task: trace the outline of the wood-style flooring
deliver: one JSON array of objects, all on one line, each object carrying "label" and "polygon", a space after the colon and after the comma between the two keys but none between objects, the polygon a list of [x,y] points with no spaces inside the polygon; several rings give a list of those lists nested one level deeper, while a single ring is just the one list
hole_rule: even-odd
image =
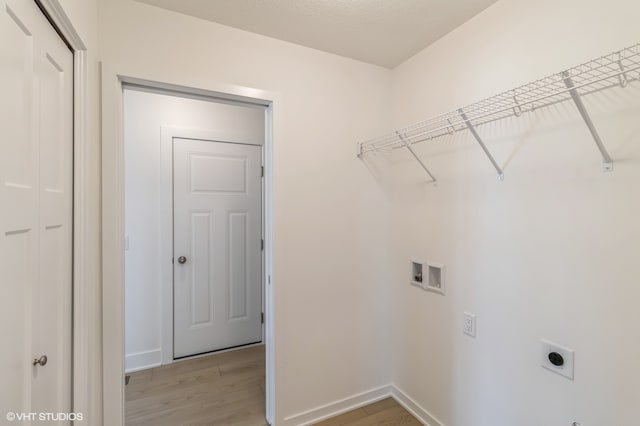
[{"label": "wood-style flooring", "polygon": [[[197,426],[201,425],[230,426],[265,426],[265,363],[264,346],[256,346],[193,359],[130,374],[129,383],[125,387],[125,426]],[[316,426],[366,426],[370,425],[401,426],[422,425],[391,397],[319,423]]]},{"label": "wood-style flooring", "polygon": [[414,425],[418,426],[423,425],[392,398],[388,398],[378,402],[368,405],[322,422],[316,424],[315,426],[367,426],[372,425],[383,426],[394,426],[399,425],[406,426],[410,426]]},{"label": "wood-style flooring", "polygon": [[228,426],[266,426],[265,413],[265,363],[264,346],[261,345],[193,359],[130,374],[129,384],[125,386],[125,426],[187,426],[205,425]]}]

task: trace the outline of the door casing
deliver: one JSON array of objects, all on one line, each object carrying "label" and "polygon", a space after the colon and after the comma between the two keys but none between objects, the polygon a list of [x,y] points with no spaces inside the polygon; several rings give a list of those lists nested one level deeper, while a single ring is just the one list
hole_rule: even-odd
[{"label": "door casing", "polygon": [[101,394],[103,399],[103,421],[105,425],[122,426],[124,422],[124,209],[124,152],[123,115],[123,85],[137,85],[154,89],[208,97],[219,100],[228,100],[254,104],[267,107],[266,138],[264,147],[265,167],[264,186],[265,190],[264,205],[265,261],[264,265],[265,295],[266,395],[267,421],[272,425],[277,415],[276,404],[277,379],[275,357],[276,348],[275,329],[277,311],[274,288],[276,281],[273,269],[273,158],[274,142],[282,132],[282,120],[277,120],[274,110],[283,104],[283,97],[278,93],[213,81],[204,83],[185,74],[178,77],[158,68],[141,75],[135,70],[102,62],[101,66],[102,124],[102,292],[102,355],[103,365]]}]

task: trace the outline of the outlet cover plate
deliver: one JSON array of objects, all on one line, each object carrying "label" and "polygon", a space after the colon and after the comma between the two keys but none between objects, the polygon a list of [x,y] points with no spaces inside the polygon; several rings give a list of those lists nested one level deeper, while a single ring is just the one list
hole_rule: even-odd
[{"label": "outlet cover plate", "polygon": [[476,336],[476,316],[473,314],[468,312],[464,312],[463,327],[463,333],[475,338]]},{"label": "outlet cover plate", "polygon": [[[567,348],[546,340],[542,339],[541,344],[541,366],[560,375],[572,380],[574,379],[574,350]],[[554,365],[549,359],[549,354],[555,352],[561,355],[564,361],[563,365],[559,366]]]}]

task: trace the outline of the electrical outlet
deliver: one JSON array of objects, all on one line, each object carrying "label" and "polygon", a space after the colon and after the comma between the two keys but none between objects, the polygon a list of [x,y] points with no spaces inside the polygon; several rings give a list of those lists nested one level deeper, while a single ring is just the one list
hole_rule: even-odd
[{"label": "electrical outlet", "polygon": [[543,339],[541,342],[541,366],[549,370],[573,380],[574,378],[574,351]]},{"label": "electrical outlet", "polygon": [[476,316],[473,314],[464,311],[463,332],[466,334],[472,337],[476,337]]}]

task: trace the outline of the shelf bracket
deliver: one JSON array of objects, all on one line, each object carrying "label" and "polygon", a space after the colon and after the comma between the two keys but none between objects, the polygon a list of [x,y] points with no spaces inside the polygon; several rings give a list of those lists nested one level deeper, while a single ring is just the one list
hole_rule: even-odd
[{"label": "shelf bracket", "polygon": [[628,78],[624,66],[622,62],[623,57],[621,53],[622,52],[618,52],[618,59],[617,63],[621,72],[618,76],[619,82],[621,87],[624,88],[628,85]]},{"label": "shelf bracket", "polygon": [[498,173],[499,180],[504,180],[504,175],[503,171],[498,164],[484,143],[482,139],[476,130],[474,125],[470,121],[462,109],[457,109],[460,116],[473,136],[479,144],[490,161]]},{"label": "shelf bracket", "polygon": [[438,184],[437,183],[437,179],[434,176],[428,169],[415,152],[411,147],[406,138],[401,135],[397,130],[396,132],[395,132],[398,137],[403,143],[404,145],[429,176],[434,185]]},{"label": "shelf bracket", "polygon": [[592,135],[598,148],[600,151],[603,158],[603,171],[608,172],[613,171],[613,161],[606,149],[597,130],[594,125],[579,94],[576,89],[568,71],[563,71],[562,77],[566,86],[569,90],[569,92],[579,112]]}]

